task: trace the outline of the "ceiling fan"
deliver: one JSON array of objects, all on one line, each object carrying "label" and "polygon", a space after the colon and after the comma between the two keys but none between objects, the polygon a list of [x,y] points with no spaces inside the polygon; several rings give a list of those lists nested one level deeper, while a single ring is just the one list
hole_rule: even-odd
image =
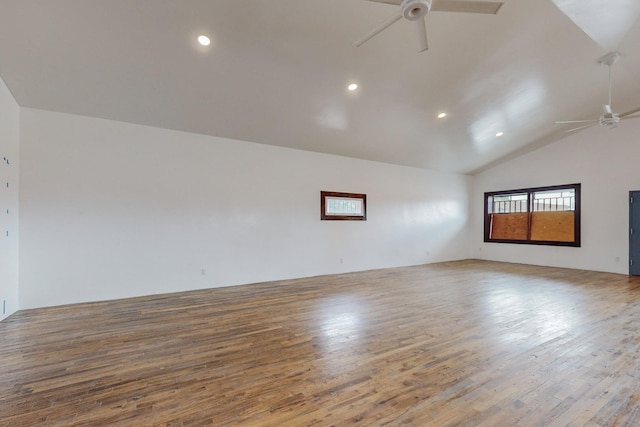
[{"label": "ceiling fan", "polygon": [[426,51],[428,47],[425,18],[430,11],[447,12],[477,13],[486,14],[497,14],[503,3],[490,1],[452,0],[368,0],[382,3],[386,3],[400,6],[400,10],[372,30],[354,43],[357,48],[402,18],[413,21],[417,24],[420,47],[419,52]]},{"label": "ceiling fan", "polygon": [[568,130],[565,132],[571,132],[587,128],[598,124],[605,127],[611,128],[615,128],[621,120],[632,118],[640,118],[640,116],[632,116],[635,114],[640,112],[640,107],[621,114],[615,113],[612,108],[612,67],[619,59],[621,55],[617,52],[612,52],[599,59],[599,63],[609,67],[609,81],[608,104],[602,105],[603,113],[598,119],[582,120],[556,121],[557,124],[564,124],[587,123],[585,124]]}]

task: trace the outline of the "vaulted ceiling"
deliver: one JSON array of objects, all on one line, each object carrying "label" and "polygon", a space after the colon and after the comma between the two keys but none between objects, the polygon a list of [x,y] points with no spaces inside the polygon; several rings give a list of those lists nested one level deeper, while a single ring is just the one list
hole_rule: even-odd
[{"label": "vaulted ceiling", "polygon": [[[390,163],[470,174],[510,157],[565,137],[574,124],[555,124],[556,120],[598,119],[608,101],[608,68],[597,61],[609,52],[618,51],[622,56],[613,69],[613,110],[620,114],[640,107],[640,27],[637,0],[505,0],[497,15],[433,12],[427,16],[429,50],[419,54],[415,23],[402,19],[358,48],[353,43],[400,8],[389,3],[359,0],[0,0],[0,74],[20,106],[57,111]],[[209,48],[198,45],[195,38],[202,33],[213,39]],[[601,128],[603,139],[617,130]],[[358,83],[356,91],[346,90],[349,83]],[[448,114],[443,120],[436,117],[442,111]]]}]

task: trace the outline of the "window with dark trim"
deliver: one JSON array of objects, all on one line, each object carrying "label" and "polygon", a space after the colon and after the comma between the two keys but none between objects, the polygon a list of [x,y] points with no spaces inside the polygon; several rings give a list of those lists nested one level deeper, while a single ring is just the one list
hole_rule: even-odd
[{"label": "window with dark trim", "polygon": [[580,197],[581,183],[564,185],[492,192],[484,193],[485,208],[484,237],[485,242],[535,244],[546,245],[569,246],[580,247]]},{"label": "window with dark trim", "polygon": [[321,191],[321,220],[351,220],[366,221],[366,194],[335,192]]}]

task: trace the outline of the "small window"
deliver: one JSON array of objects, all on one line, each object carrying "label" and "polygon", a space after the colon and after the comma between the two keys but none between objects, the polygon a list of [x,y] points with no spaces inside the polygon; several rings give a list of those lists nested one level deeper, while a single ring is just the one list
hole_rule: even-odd
[{"label": "small window", "polygon": [[321,191],[321,220],[366,220],[366,194],[331,192]]},{"label": "small window", "polygon": [[485,242],[538,244],[580,247],[580,183],[560,186],[544,187],[485,193],[485,217],[484,238]]}]

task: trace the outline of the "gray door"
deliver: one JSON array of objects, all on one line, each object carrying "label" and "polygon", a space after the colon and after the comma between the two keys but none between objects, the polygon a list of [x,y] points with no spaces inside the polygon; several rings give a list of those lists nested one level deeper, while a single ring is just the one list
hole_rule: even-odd
[{"label": "gray door", "polygon": [[629,258],[630,260],[629,275],[640,275],[640,191],[630,191],[629,220]]}]

